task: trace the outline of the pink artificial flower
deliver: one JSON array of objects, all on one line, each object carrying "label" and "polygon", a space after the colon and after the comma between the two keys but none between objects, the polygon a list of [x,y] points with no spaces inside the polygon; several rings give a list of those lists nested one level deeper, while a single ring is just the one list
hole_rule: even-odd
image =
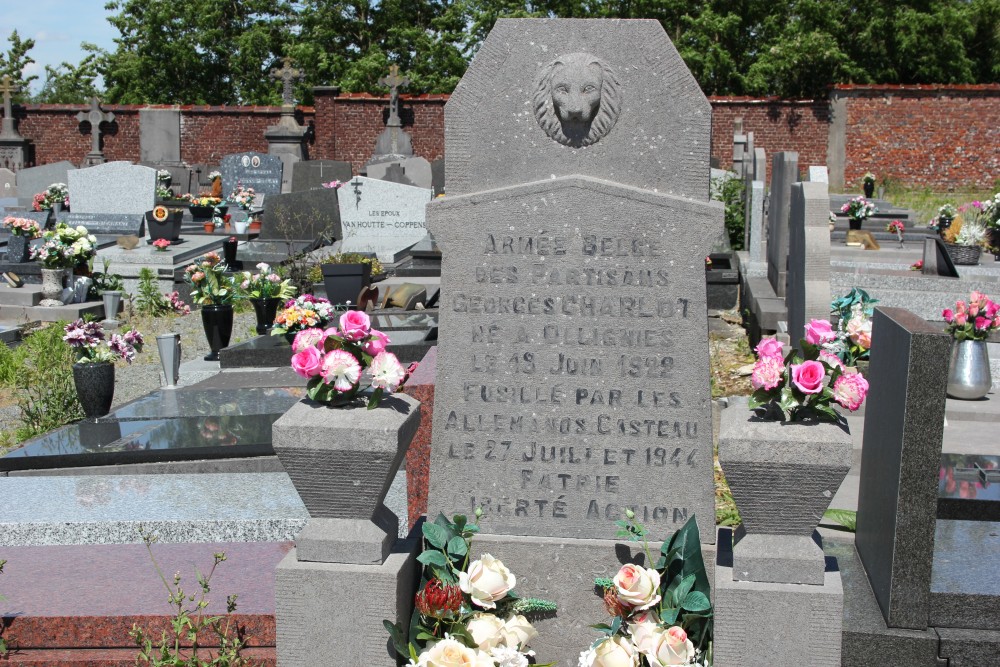
[{"label": "pink artificial flower", "polygon": [[985,317],[979,316],[975,318],[975,329],[979,331],[986,331],[990,327],[991,321]]},{"label": "pink artificial flower", "polygon": [[791,364],[791,378],[794,385],[802,392],[806,394],[814,394],[818,393],[822,390],[825,378],[826,371],[822,363],[816,361],[808,360],[800,364]]},{"label": "pink artificial flower", "polygon": [[1000,310],[1000,305],[995,302],[990,301],[987,305],[985,311],[987,318],[994,318]]},{"label": "pink artificial flower", "polygon": [[775,357],[780,360],[783,359],[782,343],[774,338],[762,338],[755,349],[758,353],[759,357]]},{"label": "pink artificial flower", "polygon": [[293,370],[300,376],[306,379],[310,379],[320,374],[323,362],[323,357],[319,349],[314,346],[306,346],[292,356],[291,363]]},{"label": "pink artificial flower", "polygon": [[370,338],[362,345],[362,349],[368,354],[374,357],[384,351],[388,343],[391,342],[388,336],[384,333],[374,329],[370,329]]},{"label": "pink artificial flower", "polygon": [[374,358],[371,365],[372,381],[372,387],[390,392],[396,391],[405,379],[405,371],[398,359],[393,353],[383,351]]},{"label": "pink artificial flower", "polygon": [[824,362],[832,368],[836,368],[842,370],[845,368],[841,360],[835,355],[822,349],[818,356],[820,361]]},{"label": "pink artificial flower", "polygon": [[864,400],[869,389],[869,385],[866,379],[860,374],[853,373],[839,376],[834,383],[832,397],[838,404],[852,411],[856,411]]},{"label": "pink artificial flower", "polygon": [[811,319],[805,328],[805,340],[812,345],[821,345],[832,341],[835,336],[831,324],[828,320],[823,320]]},{"label": "pink artificial flower", "polygon": [[325,337],[324,332],[316,328],[310,328],[299,331],[293,340],[292,347],[293,352],[297,353],[309,347],[316,347]]},{"label": "pink artificial flower", "polygon": [[968,315],[964,312],[960,312],[955,315],[954,323],[960,326],[964,326],[968,320]]},{"label": "pink artificial flower", "polygon": [[362,339],[369,335],[370,329],[370,318],[364,311],[351,310],[344,313],[341,317],[339,322],[344,340],[357,341]]},{"label": "pink artificial flower", "polygon": [[955,317],[954,312],[950,309],[944,309],[942,314],[946,322],[950,323],[953,322]]},{"label": "pink artificial flower", "polygon": [[362,370],[356,358],[345,350],[336,349],[326,354],[322,361],[321,374],[326,384],[333,384],[335,390],[343,392],[349,391],[356,386],[360,378]]},{"label": "pink artificial flower", "polygon": [[201,271],[197,271],[191,275],[191,281],[196,283],[202,281],[205,277],[205,273]]},{"label": "pink artificial flower", "polygon": [[771,390],[780,385],[783,377],[784,367],[781,357],[762,355],[755,364],[751,376],[751,382],[752,386],[755,390],[760,389]]},{"label": "pink artificial flower", "polygon": [[855,317],[848,323],[847,332],[851,340],[856,344],[865,349],[871,349],[871,340],[872,324],[871,320],[867,318]]}]

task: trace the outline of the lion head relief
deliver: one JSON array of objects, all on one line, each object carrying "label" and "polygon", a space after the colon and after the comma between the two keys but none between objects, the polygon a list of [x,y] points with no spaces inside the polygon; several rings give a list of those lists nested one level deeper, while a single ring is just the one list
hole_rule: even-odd
[{"label": "lion head relief", "polygon": [[542,68],[537,79],[533,100],[536,118],[539,125],[548,136],[561,144],[577,148],[592,145],[609,133],[617,121],[621,106],[621,96],[619,84],[612,70],[598,58],[590,54],[577,52],[562,56]]}]

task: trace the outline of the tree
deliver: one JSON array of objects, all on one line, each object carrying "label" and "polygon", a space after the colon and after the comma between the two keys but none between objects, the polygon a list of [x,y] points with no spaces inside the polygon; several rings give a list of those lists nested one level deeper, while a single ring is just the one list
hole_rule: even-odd
[{"label": "tree", "polygon": [[85,42],[81,45],[88,54],[77,66],[64,61],[59,67],[45,66],[45,80],[39,93],[32,98],[34,103],[64,104],[76,104],[88,102],[92,96],[103,96],[94,83],[98,75],[97,66],[100,50],[96,45]]},{"label": "tree", "polygon": [[10,45],[5,55],[0,53],[0,80],[5,76],[9,76],[12,82],[18,85],[18,92],[11,95],[13,102],[25,102],[29,97],[28,86],[39,77],[35,75],[24,76],[24,68],[36,62],[27,53],[36,45],[33,39],[22,40],[16,28],[8,38]]}]

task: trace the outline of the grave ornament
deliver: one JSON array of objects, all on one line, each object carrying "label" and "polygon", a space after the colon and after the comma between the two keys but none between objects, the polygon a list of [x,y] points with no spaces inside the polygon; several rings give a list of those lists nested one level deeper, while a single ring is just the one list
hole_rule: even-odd
[{"label": "grave ornament", "polygon": [[86,122],[91,125],[92,144],[90,153],[88,153],[83,162],[82,167],[92,166],[106,162],[101,147],[101,136],[100,127],[101,123],[112,123],[115,119],[115,114],[108,112],[103,112],[100,107],[100,100],[96,97],[91,97],[90,110],[86,112],[80,111],[76,117],[81,124]]}]

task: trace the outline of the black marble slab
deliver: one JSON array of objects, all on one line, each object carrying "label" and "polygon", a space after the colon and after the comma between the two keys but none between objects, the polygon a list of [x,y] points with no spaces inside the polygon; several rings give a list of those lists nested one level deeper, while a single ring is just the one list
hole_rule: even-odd
[{"label": "black marble slab", "polygon": [[937,519],[983,521],[1000,521],[1000,455],[978,455],[942,454],[938,485]]},{"label": "black marble slab", "polygon": [[936,524],[929,619],[931,626],[989,630],[1000,630],[1000,522],[938,520]]},{"label": "black marble slab", "polygon": [[[220,349],[220,367],[224,369],[245,368],[270,368],[290,366],[292,352],[290,344],[282,336],[258,336],[248,341]],[[437,341],[437,327],[427,330],[415,329],[409,330],[379,329],[389,336],[390,342],[386,349],[395,354],[401,363],[406,364],[420,360]]]},{"label": "black marble slab", "polygon": [[285,412],[306,395],[304,389],[296,387],[242,387],[231,389],[215,389],[185,388],[173,390],[167,389],[153,392],[119,408],[109,415],[99,418],[100,422],[133,421],[208,416],[227,417],[272,414]]}]

